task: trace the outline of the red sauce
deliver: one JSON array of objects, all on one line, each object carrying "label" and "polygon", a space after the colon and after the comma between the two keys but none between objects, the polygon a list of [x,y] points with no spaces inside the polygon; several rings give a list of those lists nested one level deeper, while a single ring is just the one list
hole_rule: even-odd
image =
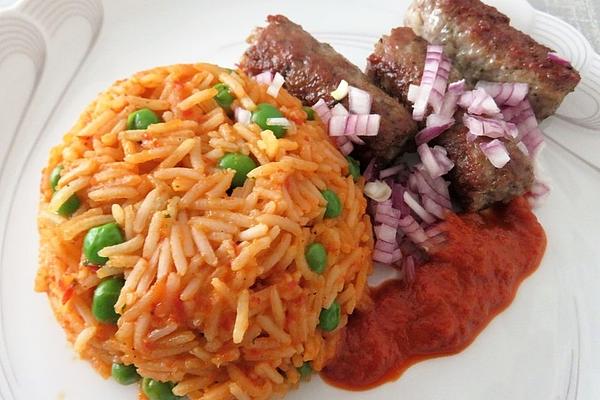
[{"label": "red sauce", "polygon": [[373,305],[365,311],[357,312],[351,317],[339,346],[336,358],[328,364],[322,375],[331,384],[353,390],[364,390],[395,379],[412,364],[425,359],[457,353],[469,345],[494,316],[510,304],[521,282],[538,267],[544,252],[546,243],[544,231],[524,199],[519,198],[507,205],[477,213],[450,216],[443,225],[449,239],[435,251],[428,263],[417,268],[415,279],[409,286],[397,280],[387,282],[372,291]]}]

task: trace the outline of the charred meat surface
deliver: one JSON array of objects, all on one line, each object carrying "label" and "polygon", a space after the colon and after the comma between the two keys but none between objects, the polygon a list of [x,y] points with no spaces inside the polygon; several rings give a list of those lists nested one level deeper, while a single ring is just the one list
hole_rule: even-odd
[{"label": "charred meat surface", "polygon": [[454,59],[454,65],[472,85],[479,80],[502,82],[524,82],[530,85],[529,99],[537,118],[541,120],[554,113],[566,95],[574,90],[580,79],[579,74],[570,66],[562,65],[549,59],[547,54],[553,50],[540,44],[524,33],[510,26],[510,19],[495,8],[484,4],[478,0],[415,0],[406,14],[405,22],[420,36],[432,43],[443,44],[447,55]]},{"label": "charred meat surface", "polygon": [[416,125],[408,111],[400,104],[372,83],[362,71],[333,49],[330,45],[319,42],[300,26],[280,15],[268,16],[268,25],[257,30],[250,40],[251,46],[245,53],[239,66],[251,76],[266,70],[280,73],[286,80],[285,88],[293,95],[299,98],[307,105],[312,105],[322,98],[331,106],[335,101],[330,94],[337,87],[341,80],[345,80],[351,85],[369,92],[372,97],[372,112],[382,115],[379,133],[376,137],[364,137],[369,149],[359,148],[361,158],[374,157],[382,164],[388,163],[401,153],[416,131]]},{"label": "charred meat surface", "polygon": [[[479,147],[479,141],[469,142],[466,135],[467,129],[462,125],[460,116],[456,116],[456,124],[435,141],[447,149],[449,157],[455,164],[448,177],[451,183],[451,189],[465,210],[476,211],[487,207],[496,202],[506,202],[528,191],[533,181],[533,170],[529,159],[509,140],[504,140],[511,159],[509,163],[502,168],[495,168],[488,160]],[[374,52],[368,59],[368,75],[389,94],[395,97],[408,107],[411,103],[407,99],[408,85],[413,84],[419,85],[423,70],[427,47],[427,42],[414,34],[410,28],[395,28],[389,35],[385,36],[376,44]],[[459,73],[453,68],[450,74],[450,82],[460,79]]]},{"label": "charred meat surface", "polygon": [[[407,100],[409,85],[420,85],[425,62],[425,56],[428,42],[416,35],[411,28],[405,27],[393,28],[389,35],[385,35],[376,43],[374,51],[367,59],[367,74],[373,82],[391,96],[397,98],[407,109],[412,110],[412,103]],[[452,66],[449,76],[449,83],[461,79],[460,73]]]},{"label": "charred meat surface", "polygon": [[533,169],[528,156],[521,152],[512,141],[504,140],[511,159],[503,168],[495,168],[486,157],[479,147],[481,139],[477,139],[473,142],[468,142],[466,134],[468,130],[463,124],[456,124],[437,138],[436,143],[445,147],[449,157],[455,164],[454,168],[449,172],[448,177],[451,183],[450,188],[456,198],[467,211],[475,211],[483,209],[497,202],[507,202],[518,196],[523,194],[530,189],[534,178]]}]

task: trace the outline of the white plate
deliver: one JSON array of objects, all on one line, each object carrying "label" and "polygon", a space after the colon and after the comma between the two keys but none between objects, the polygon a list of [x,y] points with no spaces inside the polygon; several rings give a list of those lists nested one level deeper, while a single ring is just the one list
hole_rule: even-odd
[{"label": "white plate", "polygon": [[[87,363],[77,360],[52,314],[45,297],[32,291],[37,262],[37,236],[35,220],[40,174],[48,152],[96,94],[117,79],[156,65],[203,60],[232,66],[245,48],[244,39],[254,26],[261,25],[268,13],[284,13],[361,66],[379,36],[402,23],[408,0],[326,2],[314,0],[297,2],[267,1],[177,1],[26,0],[0,14],[0,268],[0,397],[5,400],[51,399],[135,399],[135,389],[100,379]],[[512,17],[516,25],[570,59],[584,77],[576,92],[568,97],[558,115],[542,124],[550,139],[540,161],[553,185],[553,192],[537,213],[548,234],[548,250],[538,271],[523,284],[513,305],[493,321],[467,350],[458,355],[424,362],[410,368],[399,380],[367,392],[347,392],[327,386],[318,377],[291,394],[287,398],[368,399],[509,399],[513,400],[600,399],[600,323],[596,313],[600,308],[600,214],[597,210],[600,200],[600,59],[581,35],[565,23],[530,7],[524,0],[494,0],[495,5]]]}]

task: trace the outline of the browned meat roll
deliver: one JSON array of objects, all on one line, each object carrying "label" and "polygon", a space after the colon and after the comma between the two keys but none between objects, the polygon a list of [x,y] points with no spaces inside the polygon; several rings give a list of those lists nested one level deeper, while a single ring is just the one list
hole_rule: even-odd
[{"label": "browned meat roll", "polygon": [[239,66],[248,73],[254,75],[266,70],[280,73],[286,80],[285,88],[293,95],[299,98],[307,105],[312,105],[322,98],[331,106],[335,102],[330,93],[337,87],[341,80],[345,80],[351,85],[369,92],[372,97],[372,112],[382,115],[379,133],[376,137],[365,137],[368,148],[358,148],[362,153],[361,158],[374,157],[383,164],[390,162],[403,150],[416,131],[416,125],[408,111],[400,104],[372,83],[363,72],[327,44],[319,42],[300,26],[280,15],[268,17],[268,26],[259,29],[249,40],[252,46],[245,52]]},{"label": "browned meat roll", "polygon": [[554,113],[566,95],[574,89],[580,79],[579,74],[570,66],[551,60],[547,54],[553,50],[538,43],[529,36],[510,26],[510,19],[495,8],[484,4],[478,0],[415,0],[406,14],[405,22],[418,35],[432,43],[444,45],[445,54],[454,59],[454,65],[472,85],[479,80],[502,82],[519,82],[528,83],[530,87],[529,99],[537,118],[541,120]]},{"label": "browned meat roll", "polygon": [[[447,148],[449,158],[454,162],[455,166],[448,175],[454,196],[466,210],[473,211],[485,208],[496,202],[505,202],[528,191],[533,181],[533,170],[529,159],[509,140],[504,140],[511,159],[503,168],[496,168],[488,160],[479,147],[480,139],[471,142],[467,141],[467,128],[459,122],[436,139],[436,143]],[[411,104],[407,99],[409,84],[418,85],[422,75],[427,46],[427,42],[414,34],[410,28],[395,28],[390,34],[382,37],[375,47],[374,53],[368,58],[367,73],[381,88],[407,106]],[[461,78],[457,70],[453,69],[450,74],[450,82]],[[455,120],[462,121],[458,116]]]}]

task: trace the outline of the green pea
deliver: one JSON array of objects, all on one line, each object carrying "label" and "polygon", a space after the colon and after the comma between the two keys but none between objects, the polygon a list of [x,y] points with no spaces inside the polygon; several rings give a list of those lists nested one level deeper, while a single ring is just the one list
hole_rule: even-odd
[{"label": "green pea", "polygon": [[305,251],[305,257],[310,268],[315,272],[321,274],[325,269],[327,265],[327,252],[325,248],[321,243],[315,242],[308,245]]},{"label": "green pea", "polygon": [[348,162],[349,175],[351,175],[352,176],[354,181],[358,180],[360,176],[360,162],[350,156],[346,156],[346,158]]},{"label": "green pea", "polygon": [[96,265],[103,265],[108,261],[107,257],[98,256],[98,252],[105,247],[115,245],[124,242],[124,238],[119,226],[115,223],[107,223],[107,224],[95,227],[89,230],[84,238],[83,247],[83,253],[89,263]]},{"label": "green pea", "polygon": [[75,194],[72,195],[72,196],[59,207],[57,211],[60,215],[65,217],[69,217],[79,208],[81,203],[79,197]]},{"label": "green pea", "polygon": [[271,130],[277,138],[281,138],[285,136],[286,128],[282,126],[272,126],[267,124],[267,119],[272,118],[280,118],[284,116],[277,108],[270,104],[266,103],[262,103],[258,104],[255,110],[252,115],[252,121],[258,125],[264,130]]},{"label": "green pea", "polygon": [[342,205],[340,200],[336,193],[329,189],[327,189],[321,192],[323,196],[327,202],[326,208],[324,216],[326,218],[333,218],[338,217],[341,213],[342,209]]},{"label": "green pea", "polygon": [[172,389],[175,385],[170,382],[162,382],[148,378],[143,378],[142,385],[142,390],[149,400],[172,400],[183,399],[183,397],[177,396],[172,393]]},{"label": "green pea", "polygon": [[215,101],[224,109],[229,110],[234,100],[234,96],[232,95],[228,86],[222,83],[218,83],[213,87],[219,91],[214,97]]},{"label": "green pea", "polygon": [[52,171],[49,178],[49,184],[52,191],[53,192],[57,191],[56,190],[57,185],[61,177],[61,173],[63,169],[63,165],[57,165]]},{"label": "green pea", "polygon": [[135,365],[126,365],[118,363],[112,363],[111,376],[119,383],[123,385],[130,385],[140,380],[140,376],[137,372]]},{"label": "green pea", "polygon": [[102,280],[94,291],[92,302],[92,313],[99,322],[116,324],[119,318],[119,314],[116,313],[114,307],[119,297],[122,288],[125,282],[122,277],[113,277]]},{"label": "green pea", "polygon": [[305,378],[309,377],[312,373],[313,370],[312,369],[310,362],[305,362],[301,365],[303,366],[298,367],[297,369],[301,376],[301,378]]},{"label": "green pea", "polygon": [[252,170],[256,168],[257,166],[254,160],[248,156],[240,153],[228,153],[219,160],[218,167],[222,169],[231,169],[236,171],[232,181],[232,187],[238,187],[242,186],[247,178],[247,174]]},{"label": "green pea", "polygon": [[308,121],[313,121],[315,116],[315,112],[311,107],[305,106],[304,105],[303,110],[306,112]]},{"label": "green pea", "polygon": [[319,318],[319,327],[324,331],[328,332],[332,331],[337,328],[340,320],[340,315],[341,311],[339,303],[334,301],[329,308],[321,310]]},{"label": "green pea", "polygon": [[160,120],[156,114],[151,110],[147,108],[143,108],[132,113],[128,115],[127,124],[127,129],[132,130],[144,130],[148,128],[148,126],[159,122]]}]

